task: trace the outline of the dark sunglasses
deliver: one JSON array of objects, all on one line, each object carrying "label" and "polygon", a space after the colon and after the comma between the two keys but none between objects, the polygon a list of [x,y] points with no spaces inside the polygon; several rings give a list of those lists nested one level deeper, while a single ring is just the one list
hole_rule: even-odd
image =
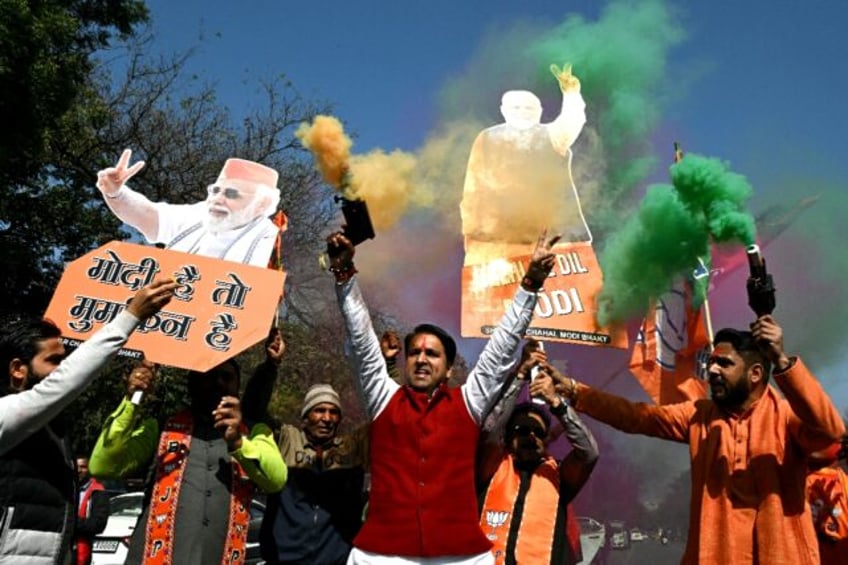
[{"label": "dark sunglasses", "polygon": [[210,185],[207,187],[208,195],[213,196],[222,193],[225,198],[229,200],[235,200],[241,198],[242,194],[240,190],[236,188],[227,187],[223,187],[216,185]]},{"label": "dark sunglasses", "polygon": [[544,439],[546,435],[545,429],[538,425],[515,424],[511,429],[511,435],[514,437],[528,437],[533,434],[538,439]]}]

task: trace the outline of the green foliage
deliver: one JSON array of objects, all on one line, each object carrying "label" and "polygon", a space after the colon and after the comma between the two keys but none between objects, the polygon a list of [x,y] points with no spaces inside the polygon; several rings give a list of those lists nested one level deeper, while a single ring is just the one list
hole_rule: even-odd
[{"label": "green foliage", "polygon": [[[353,428],[364,420],[343,349],[343,329],[337,310],[326,306],[334,302],[332,278],[319,270],[316,258],[324,248],[323,237],[338,216],[330,188],[322,184],[310,157],[292,135],[295,128],[318,113],[330,113],[328,105],[305,100],[284,75],[258,81],[252,109],[239,116],[217,102],[214,86],[184,72],[191,52],[154,60],[146,55],[153,37],[142,35],[111,49],[108,68],[90,59],[93,49],[108,45],[113,31],[125,36],[146,13],[141,2],[121,1],[31,2],[0,0],[0,27],[12,34],[0,38],[0,86],[3,90],[2,112],[24,116],[36,113],[47,121],[27,130],[6,127],[0,135],[0,259],[7,270],[2,280],[3,301],[0,313],[42,315],[65,264],[107,241],[137,236],[113,217],[95,186],[97,171],[113,164],[124,148],[132,148],[134,158],[148,163],[132,181],[132,187],[154,201],[193,202],[204,197],[206,185],[217,176],[226,158],[236,156],[264,163],[280,172],[281,208],[291,219],[283,240],[283,264],[288,276],[281,318],[288,349],[270,405],[270,415],[279,422],[297,423],[303,396],[311,383],[328,382],[340,392],[344,412],[343,429]],[[77,26],[74,75],[63,83],[74,91],[63,91],[63,104],[51,97],[44,69],[23,101],[14,89],[13,79],[32,84],[33,78],[13,53],[20,21],[45,26]],[[128,361],[119,359],[111,363],[65,414],[63,418],[78,454],[91,450],[104,422],[125,393]],[[186,404],[185,371],[162,367],[155,391],[144,401],[144,411],[161,420]],[[239,356],[245,382],[266,353],[261,343]],[[64,53],[55,43],[46,45],[39,56]],[[377,314],[378,327],[403,325]],[[63,66],[72,62],[58,57],[49,64]],[[23,41],[25,49],[39,50]],[[12,109],[12,102],[26,106]]]},{"label": "green foliage", "polygon": [[0,139],[0,185],[5,191],[16,185],[27,184],[41,172],[44,158],[49,155],[54,136],[61,127],[62,118],[80,102],[80,94],[92,69],[90,58],[93,52],[108,45],[114,36],[125,37],[132,34],[137,25],[146,21],[149,14],[142,0],[41,0],[0,0],[0,121],[5,129]]},{"label": "green foliage", "polygon": [[[147,20],[147,9],[141,0],[50,0],[46,1],[0,0],[0,123],[4,124],[0,138],[0,260],[6,271],[2,281],[3,301],[0,312],[40,314],[43,310],[66,260],[73,258],[88,250],[97,241],[115,239],[118,223],[104,216],[101,210],[90,206],[91,192],[81,187],[79,171],[63,158],[72,146],[91,148],[91,130],[79,125],[95,120],[102,121],[104,108],[91,88],[92,54],[97,50],[108,46],[114,38],[124,39],[132,34],[136,26]],[[75,222],[72,230],[68,224],[71,217]]]}]

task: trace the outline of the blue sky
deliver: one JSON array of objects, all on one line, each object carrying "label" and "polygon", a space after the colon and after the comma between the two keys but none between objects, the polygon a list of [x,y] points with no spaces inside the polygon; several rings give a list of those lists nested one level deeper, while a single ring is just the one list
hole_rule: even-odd
[{"label": "blue sky", "polygon": [[[843,278],[848,272],[844,255],[848,231],[839,214],[848,186],[848,112],[843,103],[848,86],[848,45],[841,28],[848,19],[848,2],[828,0],[749,2],[722,0],[711,2],[681,1],[668,3],[687,37],[669,50],[666,72],[672,80],[664,95],[660,123],[650,136],[658,158],[668,159],[672,140],[682,140],[687,149],[729,161],[735,171],[745,174],[756,190],[750,207],[755,212],[775,203],[791,203],[804,196],[819,194],[823,197],[771,246],[767,254],[778,285],[779,312],[787,331],[787,348],[801,343],[814,358],[810,360],[842,410],[848,405],[848,344],[839,331],[842,315],[847,313]],[[197,46],[198,51],[189,64],[191,72],[217,84],[219,100],[238,114],[258,102],[254,79],[285,73],[303,95],[328,101],[355,137],[355,152],[376,148],[413,150],[421,145],[438,120],[440,94],[447,83],[469,73],[484,40],[523,23],[553,26],[575,13],[590,21],[597,19],[607,3],[588,0],[477,1],[449,0],[379,2],[374,0],[321,2],[156,0],[149,2],[156,38],[154,48],[165,53]],[[718,326],[747,322],[748,311],[733,304],[719,314]],[[497,98],[484,111],[497,118]],[[654,177],[662,180],[665,174],[659,169]]]},{"label": "blue sky", "polygon": [[[734,171],[746,175],[756,191],[750,207],[756,213],[773,204],[790,205],[804,196],[819,195],[820,199],[765,250],[778,290],[778,317],[785,327],[787,350],[803,354],[843,412],[848,406],[848,345],[842,325],[848,314],[845,285],[848,275],[848,224],[844,210],[848,204],[848,114],[844,102],[848,86],[848,47],[843,30],[848,17],[848,3],[841,0],[701,1],[666,2],[687,37],[668,50],[659,124],[649,135],[657,159],[670,160],[672,140],[683,141],[685,149],[729,161]],[[546,29],[576,13],[589,23],[599,18],[608,3],[597,0],[534,0],[324,1],[320,2],[153,0],[149,3],[156,37],[153,49],[162,53],[197,47],[188,70],[217,85],[219,100],[237,114],[260,102],[254,79],[285,73],[304,96],[333,103],[334,112],[356,136],[354,150],[361,153],[376,148],[415,151],[437,126],[444,86],[464,77],[504,73],[495,60],[481,55],[481,46],[497,44],[498,33],[526,26]],[[609,432],[603,426],[591,425],[642,473],[645,499],[654,495],[649,485],[663,486],[657,475],[669,478],[687,467],[686,448]],[[738,272],[726,280],[713,298],[715,326],[740,326],[751,320],[744,296],[744,273]],[[611,351],[550,347],[553,358],[570,358],[574,374],[584,377],[588,367],[600,367],[615,356]],[[375,247],[360,253],[394,253],[399,271],[413,270],[419,265],[403,251],[387,250],[394,238],[380,235]],[[631,378],[619,376],[608,388],[632,398],[647,398]],[[427,317],[458,333],[458,314],[453,311]],[[497,121],[498,97],[486,95],[477,110]],[[458,294],[457,277],[437,280],[430,288]],[[471,359],[480,348],[480,340],[464,340],[460,350]],[[427,268],[456,269],[456,263],[446,259],[444,266]],[[666,180],[659,167],[652,179]],[[586,376],[592,383],[606,377]],[[433,297],[425,305],[440,303]]]},{"label": "blue sky", "polygon": [[[481,38],[491,30],[524,20],[557,23],[573,12],[595,19],[604,3],[596,0],[472,1],[387,2],[381,1],[292,3],[275,1],[236,2],[184,0],[179,2],[149,1],[158,45],[164,51],[200,45],[200,52],[190,65],[204,77],[218,81],[220,99],[235,109],[249,100],[252,92],[240,82],[248,75],[265,76],[284,72],[303,93],[334,102],[337,114],[354,126],[358,134],[357,148],[411,148],[420,143],[434,112],[435,95],[449,78],[464,71]],[[668,113],[704,152],[734,156],[759,135],[786,133],[822,143],[833,155],[845,155],[848,141],[838,133],[848,122],[839,96],[848,86],[844,59],[848,49],[839,27],[848,15],[848,5],[837,0],[780,0],[773,2],[674,2],[689,38],[672,53],[671,67],[696,69],[704,77],[680,88],[686,89]],[[797,108],[794,117],[785,114],[791,107]]]}]

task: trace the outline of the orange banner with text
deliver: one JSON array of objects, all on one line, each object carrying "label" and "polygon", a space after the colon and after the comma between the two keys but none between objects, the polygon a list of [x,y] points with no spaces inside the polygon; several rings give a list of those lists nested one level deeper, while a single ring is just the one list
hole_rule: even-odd
[{"label": "orange banner with text", "polygon": [[[601,328],[595,321],[596,310],[595,298],[602,286],[602,273],[592,246],[586,243],[570,243],[555,245],[556,259],[555,265],[539,296],[533,320],[525,335],[542,340],[570,342],[586,345],[600,345],[626,349],[628,345],[626,327]],[[462,337],[485,337],[491,334],[511,301],[523,277],[531,256],[527,255],[498,259],[462,267],[462,310],[461,331]]]},{"label": "orange banner with text", "polygon": [[142,356],[155,363],[204,372],[267,337],[283,291],[285,272],[153,247],[113,241],[68,264],[44,315],[59,326],[68,344],[73,346],[89,338],[95,331],[115,318],[125,307],[137,290],[160,277],[169,277],[181,284],[169,304],[138,327],[128,341],[122,354],[138,358]]}]

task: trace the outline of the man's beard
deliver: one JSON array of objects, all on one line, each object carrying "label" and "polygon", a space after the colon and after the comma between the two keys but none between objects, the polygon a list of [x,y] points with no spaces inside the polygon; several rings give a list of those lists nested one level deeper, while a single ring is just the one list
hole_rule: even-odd
[{"label": "man's beard", "polygon": [[242,227],[250,222],[252,219],[253,206],[247,206],[240,210],[234,212],[221,208],[214,208],[222,212],[226,211],[227,215],[220,217],[216,216],[211,213],[211,206],[207,205],[207,213],[204,217],[203,221],[204,227],[210,233],[217,234]]},{"label": "man's beard", "polygon": [[747,377],[737,382],[735,386],[732,386],[724,380],[723,384],[725,391],[724,396],[720,398],[712,397],[713,401],[719,406],[726,409],[731,409],[741,406],[749,397],[751,388],[749,379]]}]

